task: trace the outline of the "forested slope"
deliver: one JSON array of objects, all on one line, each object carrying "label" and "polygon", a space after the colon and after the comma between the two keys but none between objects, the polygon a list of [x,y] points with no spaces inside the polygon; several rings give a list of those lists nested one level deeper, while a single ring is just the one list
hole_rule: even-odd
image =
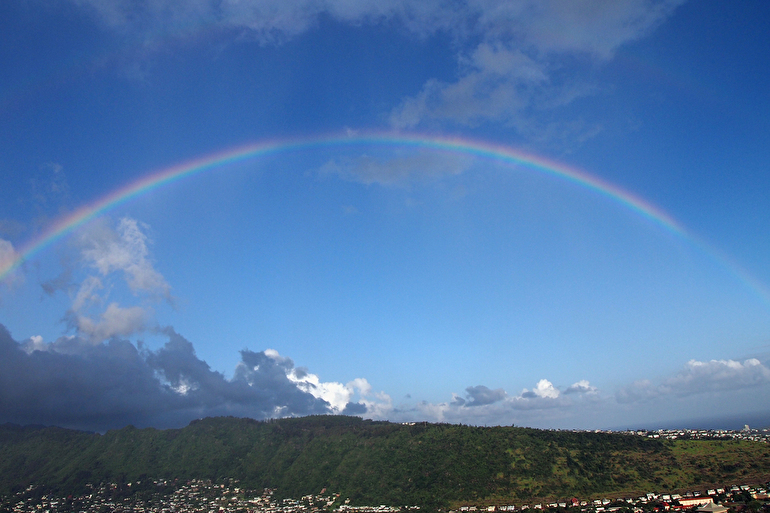
[{"label": "forested slope", "polygon": [[81,491],[87,483],[126,482],[156,478],[173,479],[239,479],[245,487],[277,489],[279,495],[297,497],[327,488],[350,498],[353,504],[395,504],[443,505],[465,501],[520,501],[538,497],[585,497],[702,487],[715,483],[730,483],[766,480],[770,474],[770,450],[766,444],[731,441],[663,441],[622,434],[538,430],[513,427],[478,427],[443,424],[404,425],[338,416],[317,416],[264,422],[232,418],[209,418],[194,422],[182,429],[168,430],[126,428],[101,435],[48,427],[0,426],[0,491],[6,492],[35,483],[61,491]]}]

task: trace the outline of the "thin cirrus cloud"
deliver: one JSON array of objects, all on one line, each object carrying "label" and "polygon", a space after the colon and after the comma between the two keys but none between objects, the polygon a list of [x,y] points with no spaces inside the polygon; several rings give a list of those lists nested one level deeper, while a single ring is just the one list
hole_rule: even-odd
[{"label": "thin cirrus cloud", "polygon": [[345,180],[369,185],[374,184],[391,187],[407,187],[416,182],[428,182],[450,176],[459,175],[468,170],[473,165],[473,159],[468,156],[446,155],[425,151],[421,151],[413,154],[407,154],[386,158],[382,158],[372,155],[361,155],[354,158],[340,159],[329,161],[318,170],[320,175],[336,175]]},{"label": "thin cirrus cloud", "polygon": [[[10,241],[0,238],[0,269],[5,269],[10,268],[12,264],[18,260],[20,256]],[[15,271],[11,271],[0,283],[9,286],[19,279],[21,275]]]},{"label": "thin cirrus cloud", "polygon": [[[449,2],[400,0],[351,2],[344,0],[311,1],[253,0],[198,0],[183,2],[156,0],[138,3],[127,0],[72,0],[113,30],[147,40],[163,34],[186,33],[199,30],[222,29],[224,37],[259,41],[263,44],[279,44],[310,30],[318,24],[322,16],[350,25],[379,24],[384,22],[404,28],[409,37],[425,38],[440,33],[449,35],[454,42],[457,66],[454,80],[427,79],[419,90],[407,92],[397,105],[392,105],[387,119],[392,128],[403,129],[449,125],[475,126],[489,122],[509,126],[534,139],[565,132],[578,139],[590,137],[601,128],[593,124],[583,125],[572,120],[544,122],[537,117],[601,89],[590,75],[592,69],[610,60],[619,47],[644,36],[667,19],[684,0],[622,0],[611,2],[584,0],[569,2],[522,0],[458,0]],[[587,64],[579,74],[572,64],[576,59]]]},{"label": "thin cirrus cloud", "polygon": [[458,54],[458,78],[454,81],[427,80],[420,92],[407,98],[391,112],[390,123],[397,128],[411,128],[438,123],[447,123],[473,126],[489,121],[515,127],[520,133],[536,138],[545,132],[557,130],[575,132],[571,136],[581,138],[596,132],[596,126],[576,127],[570,122],[557,123],[560,127],[548,126],[537,120],[537,115],[571,103],[575,99],[593,94],[599,89],[589,75],[574,73],[567,75],[562,72],[575,57],[597,65],[610,60],[620,46],[644,36],[668,17],[682,1],[658,2],[629,0],[620,2],[469,2],[470,10],[478,15],[474,31],[481,36],[481,43],[464,47]]}]

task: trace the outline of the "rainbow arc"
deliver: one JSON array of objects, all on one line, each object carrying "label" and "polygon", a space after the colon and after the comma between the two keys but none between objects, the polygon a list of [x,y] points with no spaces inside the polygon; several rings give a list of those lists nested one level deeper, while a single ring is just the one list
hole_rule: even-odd
[{"label": "rainbow arc", "polygon": [[259,159],[267,156],[321,148],[373,146],[418,148],[474,156],[514,167],[554,176],[601,195],[669,231],[689,241],[704,251],[761,296],[766,304],[770,306],[770,297],[757,282],[685,231],[683,227],[663,211],[640,198],[618,187],[588,173],[548,159],[505,146],[463,138],[383,133],[373,133],[362,135],[338,135],[295,139],[264,141],[229,149],[194,159],[150,173],[56,220],[37,236],[22,245],[14,258],[0,264],[0,281],[23,263],[85,223],[140,195],[194,175],[224,168],[236,163]]}]

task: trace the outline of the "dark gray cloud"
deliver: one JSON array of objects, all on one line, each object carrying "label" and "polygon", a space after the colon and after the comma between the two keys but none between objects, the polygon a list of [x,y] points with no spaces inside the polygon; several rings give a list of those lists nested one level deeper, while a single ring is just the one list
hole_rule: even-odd
[{"label": "dark gray cloud", "polygon": [[367,408],[365,404],[359,403],[349,402],[346,406],[342,412],[343,415],[362,415],[367,413]]},{"label": "dark gray cloud", "polygon": [[506,392],[501,388],[492,390],[485,386],[482,385],[467,387],[466,391],[469,401],[465,404],[468,406],[478,406],[491,404],[502,400],[506,398]]},{"label": "dark gray cloud", "polygon": [[[102,431],[131,424],[138,426],[177,427],[204,416],[230,415],[256,418],[331,413],[330,404],[299,388],[287,375],[295,367],[291,360],[271,353],[243,350],[234,378],[230,381],[197,357],[192,344],[169,327],[163,330],[169,341],[155,352],[116,337],[101,345],[76,337],[63,337],[48,345],[34,339],[19,344],[4,327],[0,324],[0,422],[54,425],[87,430]],[[352,412],[361,408],[349,405]]]}]

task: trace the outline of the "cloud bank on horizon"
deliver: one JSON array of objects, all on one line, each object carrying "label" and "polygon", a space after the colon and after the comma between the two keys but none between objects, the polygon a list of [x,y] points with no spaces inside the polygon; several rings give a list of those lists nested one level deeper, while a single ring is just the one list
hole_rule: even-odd
[{"label": "cloud bank on horizon", "polygon": [[[85,224],[44,255],[8,272],[0,283],[0,423],[49,424],[99,431],[126,426],[178,427],[203,416],[234,415],[260,419],[315,414],[347,414],[387,420],[591,428],[659,425],[689,418],[765,413],[770,395],[767,308],[735,282],[743,274],[684,242],[559,184],[499,167],[480,158],[404,148],[375,148],[335,153],[321,147],[319,156],[297,155],[233,165],[232,176],[203,177],[180,192],[161,191]],[[62,0],[55,2],[11,0],[4,8],[9,44],[0,48],[0,67],[10,79],[0,90],[0,110],[9,120],[0,133],[0,270],[19,260],[21,248],[54,220],[150,170],[259,139],[362,130],[451,135],[514,145],[563,160],[643,197],[720,247],[735,247],[747,268],[764,273],[769,255],[765,93],[758,70],[767,50],[725,42],[747,38],[709,1],[696,8],[684,0],[360,0]],[[763,30],[769,9],[748,2],[737,10]],[[711,59],[697,50],[713,33],[725,34]],[[706,30],[704,19],[727,24],[692,43],[686,36]],[[724,55],[717,73],[705,62]]]},{"label": "cloud bank on horizon", "polygon": [[[540,379],[531,390],[526,388],[516,395],[482,385],[467,386],[464,397],[454,392],[450,401],[439,403],[396,404],[386,392],[375,392],[365,378],[357,378],[347,383],[327,382],[271,348],[259,352],[243,349],[231,379],[226,377],[197,356],[193,344],[169,326],[155,325],[148,301],[170,298],[170,285],[151,263],[146,235],[135,219],[121,218],[113,228],[103,217],[79,233],[74,243],[80,258],[69,264],[86,270],[89,275],[78,284],[57,279],[59,288],[69,290],[72,304],[65,317],[74,333],[46,343],[39,335],[19,342],[0,324],[0,422],[53,425],[78,429],[104,431],[128,425],[166,428],[181,427],[193,420],[209,416],[237,416],[262,419],[319,414],[356,415],[380,420],[448,422],[474,424],[530,424],[582,422],[580,412],[616,410],[622,414],[624,407],[653,400],[684,399],[694,395],[756,389],[770,385],[770,369],[754,357],[743,362],[729,360],[691,361],[678,373],[655,385],[647,380],[627,385],[611,397],[582,379],[560,391],[549,379]],[[108,301],[109,293],[101,294],[106,281],[112,288],[123,282],[136,305],[128,307]],[[150,330],[167,340],[157,351],[126,339]],[[43,290],[51,294],[57,292],[47,283]],[[97,317],[89,316],[89,310],[100,312]]]}]

